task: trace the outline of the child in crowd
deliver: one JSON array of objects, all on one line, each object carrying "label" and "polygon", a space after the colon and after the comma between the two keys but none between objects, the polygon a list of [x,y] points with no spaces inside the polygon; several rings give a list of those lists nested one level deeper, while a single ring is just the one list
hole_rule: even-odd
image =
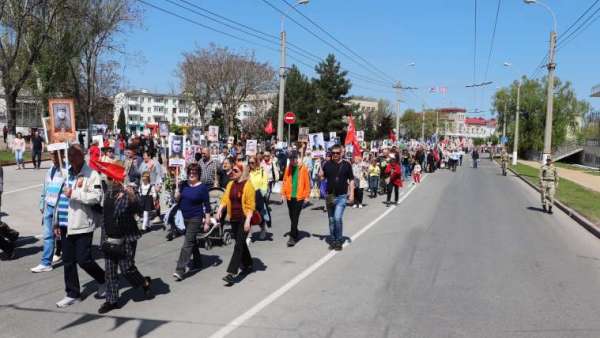
[{"label": "child in crowd", "polygon": [[414,182],[412,183],[420,183],[421,173],[422,169],[420,164],[417,162],[416,161],[414,166],[413,173],[413,178]]},{"label": "child in crowd", "polygon": [[158,207],[156,205],[158,201],[157,194],[155,187],[150,181],[150,174],[147,170],[142,174],[142,178],[140,188],[140,193],[141,201],[143,209],[143,217],[142,230],[144,231],[148,230],[150,218],[150,213],[155,211]]}]

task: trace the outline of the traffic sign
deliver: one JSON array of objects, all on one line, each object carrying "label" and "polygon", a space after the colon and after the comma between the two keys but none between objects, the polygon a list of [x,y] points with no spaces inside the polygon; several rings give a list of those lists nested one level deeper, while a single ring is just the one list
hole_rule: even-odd
[{"label": "traffic sign", "polygon": [[287,124],[295,124],[296,122],[296,115],[292,112],[287,112],[284,116],[284,122]]}]

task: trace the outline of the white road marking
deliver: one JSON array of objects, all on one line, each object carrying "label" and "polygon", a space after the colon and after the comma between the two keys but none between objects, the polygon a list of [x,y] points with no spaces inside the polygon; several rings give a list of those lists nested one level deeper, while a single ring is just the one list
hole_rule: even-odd
[{"label": "white road marking", "polygon": [[3,195],[6,195],[14,193],[19,192],[36,188],[42,187],[42,184],[36,184],[38,185],[34,185],[25,187],[10,191],[4,192]]},{"label": "white road marking", "polygon": [[[285,284],[258,303],[242,314],[234,319],[219,330],[210,336],[210,338],[221,338],[225,337],[241,326],[247,321],[257,314],[305,279],[339,253],[338,251],[331,251],[321,258]],[[345,243],[344,247],[348,246],[370,229],[390,213],[397,207],[393,206],[353,235],[350,242]],[[402,203],[419,184],[411,186],[405,194],[399,199],[398,204]],[[423,175],[421,182],[425,179],[428,175]]]}]

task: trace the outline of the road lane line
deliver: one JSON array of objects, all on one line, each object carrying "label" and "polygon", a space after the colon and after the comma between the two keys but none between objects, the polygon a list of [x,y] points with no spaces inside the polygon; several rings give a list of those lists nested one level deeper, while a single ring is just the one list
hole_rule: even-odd
[{"label": "road lane line", "polygon": [[3,195],[6,195],[14,193],[19,192],[36,188],[42,187],[42,184],[36,184],[38,185],[34,185],[25,187],[10,191],[4,192]]},{"label": "road lane line", "polygon": [[[258,313],[264,309],[309,276],[339,253],[338,251],[331,251],[321,258],[285,284],[258,303],[242,314],[234,319],[216,332],[209,337],[211,338],[221,338],[225,337],[234,331]],[[350,242],[345,243],[344,247],[348,246],[383,219],[397,207],[393,206],[353,235]],[[416,184],[411,186],[399,200],[398,205],[402,203],[419,184]],[[423,175],[420,182],[423,182],[428,175]]]}]

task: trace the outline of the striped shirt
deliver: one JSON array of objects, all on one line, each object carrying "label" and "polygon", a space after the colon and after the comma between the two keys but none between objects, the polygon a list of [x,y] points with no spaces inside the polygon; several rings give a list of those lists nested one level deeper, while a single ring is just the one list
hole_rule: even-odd
[{"label": "striped shirt", "polygon": [[71,188],[76,180],[76,176],[70,175],[69,173],[68,180],[63,187],[63,189],[59,197],[58,204],[57,215],[58,219],[58,223],[60,227],[68,227],[68,218],[69,202],[69,198],[63,193],[67,188]]}]

